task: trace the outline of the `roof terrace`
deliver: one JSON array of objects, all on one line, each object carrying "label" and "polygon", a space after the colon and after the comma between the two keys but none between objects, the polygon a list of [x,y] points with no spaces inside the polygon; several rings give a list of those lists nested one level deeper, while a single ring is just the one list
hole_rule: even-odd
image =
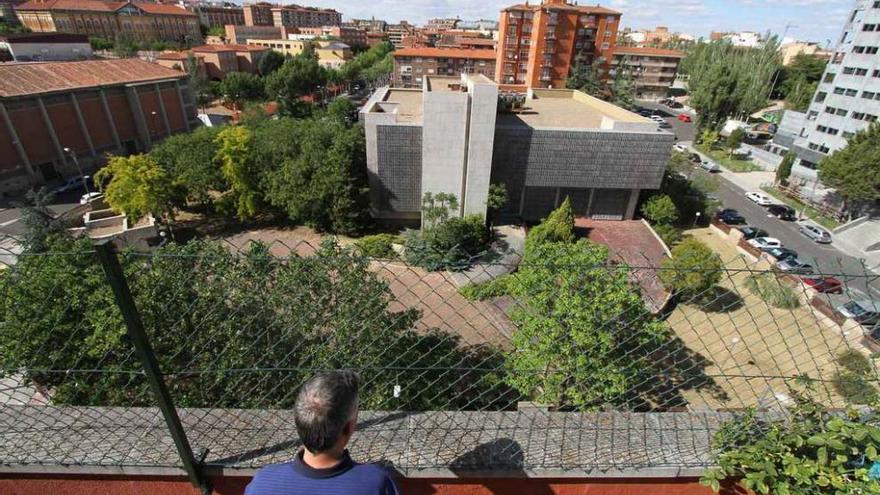
[{"label": "roof terrace", "polygon": [[534,89],[526,99],[525,104],[522,108],[511,112],[500,112],[497,117],[497,125],[502,126],[525,125],[534,128],[567,128],[617,130],[636,130],[643,131],[656,129],[656,124],[649,119],[578,91],[563,89]]}]

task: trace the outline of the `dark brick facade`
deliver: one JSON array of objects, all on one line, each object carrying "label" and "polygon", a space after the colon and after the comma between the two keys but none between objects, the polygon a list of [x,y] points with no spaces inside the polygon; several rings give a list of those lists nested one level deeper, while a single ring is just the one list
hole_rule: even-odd
[{"label": "dark brick facade", "polygon": [[422,126],[387,126],[379,125],[377,129],[378,158],[380,164],[378,177],[379,181],[379,191],[373,192],[378,195],[375,202],[381,209],[405,212],[420,212],[421,198],[422,144]]}]

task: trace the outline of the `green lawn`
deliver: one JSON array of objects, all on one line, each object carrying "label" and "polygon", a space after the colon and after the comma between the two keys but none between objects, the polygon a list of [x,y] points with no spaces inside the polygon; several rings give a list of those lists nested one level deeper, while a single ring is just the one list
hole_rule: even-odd
[{"label": "green lawn", "polygon": [[708,156],[718,163],[732,172],[738,173],[759,171],[764,169],[756,165],[750,159],[744,159],[731,158],[727,152],[722,150],[714,150],[703,144],[695,146],[700,152]]},{"label": "green lawn", "polygon": [[823,214],[814,208],[784,194],[774,187],[762,187],[762,190],[773,196],[780,201],[797,210],[798,214],[803,211],[805,215],[813,221],[829,230],[834,229],[842,224],[834,219]]}]

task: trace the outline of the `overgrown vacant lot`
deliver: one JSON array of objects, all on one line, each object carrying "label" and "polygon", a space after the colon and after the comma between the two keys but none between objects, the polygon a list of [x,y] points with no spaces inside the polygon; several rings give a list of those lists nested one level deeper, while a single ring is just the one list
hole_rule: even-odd
[{"label": "overgrown vacant lot", "polygon": [[[668,318],[668,323],[689,349],[701,355],[709,361],[706,372],[726,394],[712,394],[698,389],[685,391],[685,395],[692,406],[708,405],[714,407],[738,408],[783,398],[788,392],[784,378],[804,375],[820,380],[831,380],[836,368],[834,357],[847,347],[842,336],[821,324],[814,309],[803,305],[793,310],[773,308],[746,288],[745,280],[751,270],[769,270],[768,263],[751,263],[738,253],[735,248],[707,229],[700,229],[691,233],[721,255],[729,272],[724,275],[718,297],[711,308],[701,308],[695,305],[679,305]],[[839,403],[841,399],[833,393],[829,382],[821,381],[815,384],[821,395],[830,394],[832,400]]]}]

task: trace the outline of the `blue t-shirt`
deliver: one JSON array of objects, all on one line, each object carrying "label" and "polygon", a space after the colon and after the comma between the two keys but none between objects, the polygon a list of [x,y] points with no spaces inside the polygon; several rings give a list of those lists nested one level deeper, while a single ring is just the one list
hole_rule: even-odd
[{"label": "blue t-shirt", "polygon": [[312,468],[303,462],[303,451],[299,452],[292,462],[267,466],[257,471],[254,477],[245,490],[245,495],[401,495],[387,470],[377,464],[359,464],[354,462],[346,450],[340,463],[333,467],[322,469]]}]

